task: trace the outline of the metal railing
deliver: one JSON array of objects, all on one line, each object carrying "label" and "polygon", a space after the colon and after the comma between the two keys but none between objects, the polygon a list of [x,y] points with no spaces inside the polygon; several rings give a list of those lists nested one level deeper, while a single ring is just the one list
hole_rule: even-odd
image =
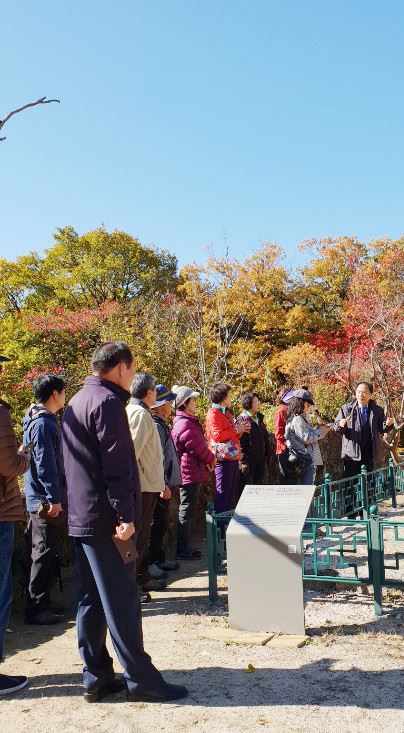
[{"label": "metal railing", "polygon": [[396,494],[404,491],[404,464],[394,464],[391,459],[387,467],[368,473],[365,466],[361,466],[361,473],[352,477],[333,481],[331,475],[327,473],[324,479],[324,483],[316,487],[316,491],[309,512],[309,516],[315,518],[332,518],[337,519],[363,513],[363,517],[367,520],[369,513],[369,507],[389,499],[393,508],[397,507]]},{"label": "metal railing", "polygon": [[[390,499],[392,508],[397,508],[397,494],[404,494],[404,464],[395,465],[391,461],[386,468],[367,473],[363,466],[359,475],[333,482],[327,474],[323,484],[317,487],[301,537],[303,580],[352,585],[373,585],[376,616],[382,614],[382,588],[404,588],[404,570],[400,564],[404,565],[404,521],[382,519],[378,518],[378,504]],[[234,512],[215,513],[213,504],[209,502],[206,512],[209,583],[209,597],[211,601],[217,600],[217,576],[227,574],[226,561],[227,556],[226,531]],[[358,515],[362,518],[351,518]]]}]

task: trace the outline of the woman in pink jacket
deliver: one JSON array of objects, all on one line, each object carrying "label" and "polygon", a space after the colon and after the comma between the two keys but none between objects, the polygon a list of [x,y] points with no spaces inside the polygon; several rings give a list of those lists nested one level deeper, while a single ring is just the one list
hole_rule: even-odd
[{"label": "woman in pink jacket", "polygon": [[172,390],[177,396],[175,402],[176,412],[173,422],[173,428],[171,434],[181,465],[181,479],[179,515],[177,529],[177,558],[183,560],[195,560],[201,557],[201,551],[190,547],[189,540],[191,524],[196,510],[201,484],[215,467],[215,457],[208,447],[204,435],[202,426],[196,414],[196,399],[200,394],[185,386],[174,386]]}]

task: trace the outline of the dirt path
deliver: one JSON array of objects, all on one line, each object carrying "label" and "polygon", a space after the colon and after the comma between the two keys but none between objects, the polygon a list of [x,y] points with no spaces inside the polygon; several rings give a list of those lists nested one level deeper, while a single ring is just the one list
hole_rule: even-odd
[{"label": "dirt path", "polygon": [[[285,651],[253,646],[248,647],[197,638],[204,628],[227,624],[226,578],[220,578],[220,601],[214,609],[208,603],[206,563],[202,560],[174,576],[167,591],[157,594],[153,603],[143,607],[145,646],[156,664],[171,681],[187,684],[191,692],[189,699],[176,704],[159,705],[126,703],[123,698],[95,705],[85,704],[81,696],[81,663],[77,652],[74,622],[75,583],[72,571],[65,571],[66,585],[64,596],[68,609],[63,626],[44,629],[23,625],[22,606],[16,608],[6,640],[8,656],[2,670],[6,673],[24,673],[30,677],[30,687],[12,698],[2,698],[0,704],[0,730],[5,733],[80,733],[96,731],[102,733],[144,733],[152,731],[194,731],[198,733],[223,733],[238,731],[320,731],[336,729],[340,733],[401,733],[404,729],[404,670],[404,613],[403,594],[390,593],[384,604],[385,615],[377,620],[374,615],[372,594],[342,591],[332,594],[306,590],[306,623],[311,642],[302,649]],[[248,664],[253,664],[255,672],[247,672]]]}]

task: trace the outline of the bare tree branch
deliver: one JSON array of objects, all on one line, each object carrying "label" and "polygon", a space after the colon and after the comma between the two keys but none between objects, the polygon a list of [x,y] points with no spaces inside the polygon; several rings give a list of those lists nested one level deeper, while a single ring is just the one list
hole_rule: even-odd
[{"label": "bare tree branch", "polygon": [[[0,131],[9,120],[13,116],[21,112],[26,109],[39,105],[53,103],[60,103],[60,100],[54,99],[47,100],[45,96],[36,101],[25,105],[20,108],[13,110],[6,115],[4,119],[0,120]],[[4,141],[7,137],[0,137],[0,141]]]}]

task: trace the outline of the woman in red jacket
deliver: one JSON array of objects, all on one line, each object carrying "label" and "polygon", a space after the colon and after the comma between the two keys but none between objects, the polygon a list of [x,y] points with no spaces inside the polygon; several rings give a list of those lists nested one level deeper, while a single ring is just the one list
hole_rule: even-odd
[{"label": "woman in red jacket", "polygon": [[208,412],[206,420],[206,433],[210,448],[216,456],[217,464],[215,468],[216,485],[215,498],[215,512],[222,512],[232,509],[234,505],[235,492],[238,478],[240,454],[240,435],[250,430],[250,424],[246,422],[236,424],[229,408],[231,401],[231,386],[221,383],[217,383],[211,388],[210,395],[212,406]]},{"label": "woman in red jacket", "polygon": [[289,403],[295,394],[295,390],[288,389],[280,394],[279,399],[280,405],[276,411],[274,417],[274,431],[276,442],[276,452],[280,477],[281,481],[286,484],[295,484],[295,478],[294,472],[288,461],[288,454],[285,437],[286,419],[286,415]]}]

